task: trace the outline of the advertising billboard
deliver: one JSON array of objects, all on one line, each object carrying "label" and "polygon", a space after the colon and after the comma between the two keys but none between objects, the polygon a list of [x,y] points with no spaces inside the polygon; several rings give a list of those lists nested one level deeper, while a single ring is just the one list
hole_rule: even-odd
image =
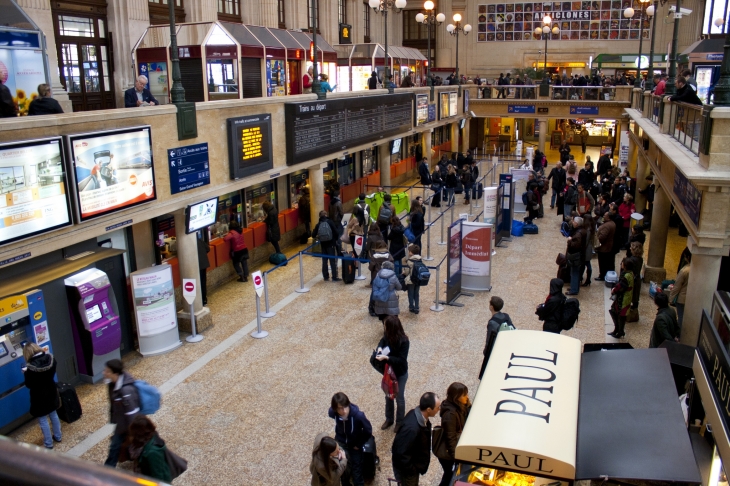
[{"label": "advertising billboard", "polygon": [[71,135],[67,136],[76,190],[76,210],[80,221],[84,221],[120,210],[156,200],[156,192],[151,145],[151,131],[149,125],[118,130]]},{"label": "advertising billboard", "polygon": [[[38,96],[37,89],[38,85],[47,82],[44,68],[43,51],[39,49],[0,49],[0,79],[9,90],[20,116],[27,116],[30,103]],[[38,37],[35,35],[30,38]]]},{"label": "advertising billboard", "polygon": [[419,126],[424,124],[428,122],[428,107],[429,109],[428,95],[416,94],[416,125]]},{"label": "advertising billboard", "polygon": [[61,138],[55,137],[47,139],[26,141],[0,145],[0,245],[58,229],[72,224]]}]

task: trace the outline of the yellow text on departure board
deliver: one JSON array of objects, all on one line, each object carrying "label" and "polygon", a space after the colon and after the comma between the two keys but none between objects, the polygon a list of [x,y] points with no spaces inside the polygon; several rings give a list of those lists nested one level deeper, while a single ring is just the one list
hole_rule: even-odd
[{"label": "yellow text on departure board", "polygon": [[260,127],[243,128],[241,134],[242,145],[243,161],[262,156],[262,136]]}]

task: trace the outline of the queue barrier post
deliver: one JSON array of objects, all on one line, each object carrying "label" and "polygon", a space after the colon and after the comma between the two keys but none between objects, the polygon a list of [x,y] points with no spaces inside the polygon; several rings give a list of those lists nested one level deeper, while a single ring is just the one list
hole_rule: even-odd
[{"label": "queue barrier post", "polygon": [[251,333],[251,337],[258,339],[264,338],[270,334],[266,331],[262,330],[262,323],[260,300],[258,293],[256,295],[256,306],[257,326],[257,330]]},{"label": "queue barrier post", "polygon": [[430,240],[430,232],[431,224],[428,224],[426,228],[427,244],[427,250],[426,257],[422,259],[426,261],[432,261],[433,259],[430,254],[430,249],[431,245]]},{"label": "queue barrier post", "polygon": [[263,275],[264,288],[265,308],[265,312],[260,314],[261,317],[266,318],[270,318],[275,316],[276,312],[271,311],[270,307],[269,298],[268,276],[268,272],[264,272]]},{"label": "queue barrier post", "polygon": [[436,267],[435,286],[435,293],[436,291],[434,303],[430,308],[431,311],[438,312],[442,312],[444,309],[440,302],[440,268],[440,264]]},{"label": "queue barrier post", "polygon": [[454,221],[454,213],[455,199],[454,201],[450,207],[450,226],[452,226]]},{"label": "queue barrier post", "polygon": [[[366,277],[362,275],[362,262],[358,261],[357,264],[357,275],[355,276],[355,280],[364,280],[367,278]],[[362,253],[362,248],[361,251]]]},{"label": "queue barrier post", "polygon": [[440,240],[437,244],[441,246],[446,245],[446,241],[444,239],[444,233],[445,231],[444,226],[445,218],[443,213],[438,217],[441,218],[441,225]]},{"label": "queue barrier post", "polygon": [[194,343],[202,341],[205,337],[202,335],[197,333],[197,327],[194,308],[194,301],[190,303],[190,311],[189,309],[190,314],[191,326],[192,334],[185,339],[188,342]]},{"label": "queue barrier post", "polygon": [[303,263],[302,252],[301,250],[298,254],[300,279],[300,287],[297,289],[295,289],[295,292],[300,293],[306,293],[310,291],[310,289],[304,286]]}]

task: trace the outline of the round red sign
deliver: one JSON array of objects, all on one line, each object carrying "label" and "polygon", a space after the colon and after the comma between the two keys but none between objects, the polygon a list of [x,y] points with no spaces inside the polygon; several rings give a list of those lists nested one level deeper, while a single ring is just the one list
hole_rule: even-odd
[{"label": "round red sign", "polygon": [[257,276],[254,279],[254,283],[258,286],[259,284],[260,286],[262,281],[261,277]]},{"label": "round red sign", "polygon": [[191,292],[194,290],[195,286],[192,282],[186,282],[184,287],[186,292]]}]

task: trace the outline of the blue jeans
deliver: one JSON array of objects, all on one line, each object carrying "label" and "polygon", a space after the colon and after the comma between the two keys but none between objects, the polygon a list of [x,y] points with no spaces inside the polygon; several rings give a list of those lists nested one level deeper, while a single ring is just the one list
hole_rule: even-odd
[{"label": "blue jeans", "polygon": [[558,195],[558,191],[556,189],[552,189],[551,204],[551,208],[555,206],[555,203]]},{"label": "blue jeans", "polygon": [[453,188],[446,188],[446,202],[448,206],[452,205],[454,202],[454,193],[455,189]]},{"label": "blue jeans", "polygon": [[[62,437],[60,421],[56,411],[54,411],[49,414],[51,421],[51,426],[49,426],[48,417],[46,416],[38,417],[38,421],[44,438],[44,446],[47,448],[53,448],[53,438],[60,442]],[[51,427],[52,425],[53,434],[51,434]]]},{"label": "blue jeans", "polygon": [[[329,264],[333,278],[337,278],[337,258],[328,258],[322,257],[322,273],[324,278],[327,279],[329,278],[329,274],[327,265]],[[335,246],[322,246],[322,253],[325,254],[335,256]]]},{"label": "blue jeans", "polygon": [[414,310],[419,311],[419,299],[420,285],[416,285],[408,282],[407,286],[407,290],[409,305],[409,310]]},{"label": "blue jeans", "polygon": [[344,486],[349,486],[351,483],[355,486],[364,486],[364,478],[362,473],[363,453],[362,449],[357,450],[352,447],[348,447],[344,444],[340,442],[339,445],[345,451],[347,459],[347,468],[341,479],[341,484]]},{"label": "blue jeans", "polygon": [[116,433],[112,436],[110,444],[108,456],[104,464],[105,466],[116,467],[121,451],[122,446],[126,438],[127,434],[116,434]]},{"label": "blue jeans", "polygon": [[405,401],[404,394],[408,376],[408,372],[403,375],[396,378],[399,385],[399,392],[395,399],[395,400],[385,397],[385,412],[386,420],[392,422],[394,421],[394,400],[397,404],[397,412],[395,415],[395,423],[397,424],[402,422],[405,414]]},{"label": "blue jeans", "polygon": [[570,267],[571,280],[570,285],[570,292],[578,294],[580,287],[580,281],[584,266],[582,263],[581,265]]},{"label": "blue jeans", "polygon": [[466,185],[468,186],[464,186],[465,201],[470,201],[473,189],[473,185]]},{"label": "blue jeans", "polygon": [[564,213],[563,215],[565,220],[570,220],[571,218],[571,213],[573,209],[573,205],[571,204],[564,204]]}]

